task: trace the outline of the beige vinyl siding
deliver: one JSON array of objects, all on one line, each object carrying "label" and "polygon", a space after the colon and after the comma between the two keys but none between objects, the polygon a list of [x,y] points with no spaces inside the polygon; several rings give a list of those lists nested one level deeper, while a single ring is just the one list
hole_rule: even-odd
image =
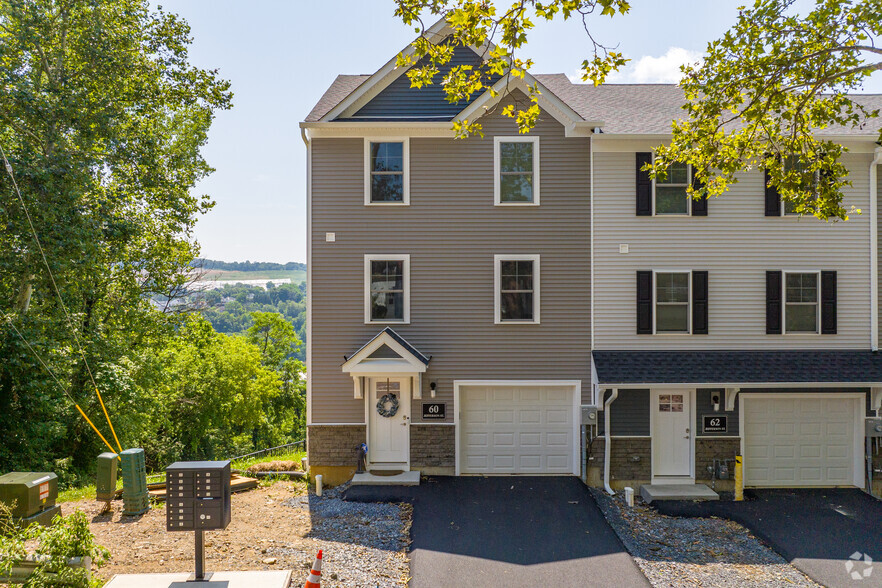
[{"label": "beige vinyl siding", "polygon": [[[877,210],[877,219],[882,219],[882,213],[877,209],[882,203],[880,200],[882,200],[882,165],[877,165],[877,200],[876,204]],[[882,220],[879,220],[877,226],[877,247],[880,251],[876,262],[882,265],[882,238],[878,237],[882,234]],[[879,320],[880,332],[882,332],[882,311],[879,312]],[[880,267],[880,275],[882,275],[882,267]],[[880,300],[880,308],[882,308],[882,300]],[[882,297],[882,293],[877,293],[878,296]]]},{"label": "beige vinyl siding", "polygon": [[[763,171],[742,172],[739,183],[728,193],[708,203],[708,217],[636,217],[635,212],[635,152],[594,152],[595,266],[595,347],[602,350],[857,348],[868,348],[870,343],[869,224],[868,154],[847,155],[842,159],[852,172],[853,187],[846,188],[844,206],[863,209],[863,215],[852,215],[848,222],[823,222],[811,217],[764,217]],[[709,335],[636,335],[636,270],[709,270]],[[765,272],[769,270],[834,270],[838,272],[838,335],[765,335]],[[629,244],[629,254],[619,254],[619,244]]]},{"label": "beige vinyl siding", "polygon": [[[540,137],[541,207],[498,207],[493,204],[493,136],[517,134],[513,121],[492,114],[484,122],[484,138],[459,139],[410,138],[410,207],[364,207],[363,139],[317,139],[313,141],[312,200],[312,359],[311,386],[313,423],[363,423],[366,401],[353,399],[353,380],[341,371],[343,356],[351,354],[382,329],[383,325],[364,325],[363,258],[365,254],[409,254],[411,271],[410,325],[390,325],[419,350],[433,358],[423,379],[423,401],[429,401],[429,382],[437,382],[436,402],[447,402],[447,422],[453,421],[453,381],[476,379],[534,380],[582,380],[583,399],[590,398],[590,276],[589,141],[584,138],[565,138],[563,127],[546,114],[533,132]],[[541,325],[494,325],[494,254],[539,254],[541,258]],[[420,401],[413,402],[414,421],[421,419]],[[325,243],[325,232],[336,232],[336,243]]]}]

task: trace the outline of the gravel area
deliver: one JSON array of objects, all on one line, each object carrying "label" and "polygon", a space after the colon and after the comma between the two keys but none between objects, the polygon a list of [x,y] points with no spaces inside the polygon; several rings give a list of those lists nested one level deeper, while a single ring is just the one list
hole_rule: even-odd
[{"label": "gravel area", "polygon": [[652,585],[656,587],[685,586],[740,588],[763,588],[771,586],[814,587],[819,586],[790,564],[739,524],[719,518],[678,518],[661,515],[635,497],[635,506],[630,508],[625,505],[622,492],[611,498],[601,490],[592,488],[591,492],[607,519]]},{"label": "gravel area", "polygon": [[[232,495],[232,522],[226,530],[206,532],[206,569],[210,571],[233,570],[293,570],[291,587],[302,588],[318,549],[324,550],[322,588],[368,588],[405,586],[409,575],[408,548],[412,509],[409,505],[348,503],[340,500],[341,489],[335,488],[325,492],[321,499],[308,492],[303,481],[280,481],[263,485],[253,490]],[[136,517],[122,516],[122,501],[115,501],[111,513],[101,514],[101,504],[89,499],[62,504],[62,511],[66,515],[77,509],[83,510],[91,520],[90,528],[95,535],[97,543],[110,549],[112,559],[95,574],[104,581],[116,574],[193,571],[193,533],[170,533],[165,530],[166,510],[160,503],[144,515]]]},{"label": "gravel area", "polygon": [[[324,491],[322,498],[311,494],[292,498],[284,502],[285,506],[309,512],[312,527],[309,536],[324,544],[322,579],[322,587],[383,587],[406,586],[409,578],[409,561],[407,555],[413,508],[408,504],[363,503],[347,502],[342,499],[342,493],[348,488],[348,484]],[[268,550],[268,554],[282,556],[293,555],[288,547],[278,546]],[[308,568],[313,562],[308,556],[303,568]],[[292,586],[301,584],[292,581]]]}]

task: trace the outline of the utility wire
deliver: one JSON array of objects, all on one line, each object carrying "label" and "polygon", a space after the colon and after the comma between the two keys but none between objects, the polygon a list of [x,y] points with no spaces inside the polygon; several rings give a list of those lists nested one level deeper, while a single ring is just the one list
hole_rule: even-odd
[{"label": "utility wire", "polygon": [[33,236],[42,257],[54,289],[65,315],[68,325],[72,332],[85,367],[98,398],[104,414],[120,452],[122,452],[122,448],[113,426],[99,390],[90,368],[76,330],[61,296],[47,259],[27,208],[13,173],[13,169],[0,145],[0,156],[4,160],[5,169],[10,178],[20,203],[23,209]]},{"label": "utility wire", "polygon": [[74,405],[79,412],[101,439],[105,443],[112,453],[116,453],[113,448],[85,413],[65,387],[61,383],[59,379],[55,374],[48,366],[37,352],[17,328],[11,318],[7,314],[3,313],[6,320],[15,332],[37,359],[43,367],[55,381],[59,388],[68,398]]}]

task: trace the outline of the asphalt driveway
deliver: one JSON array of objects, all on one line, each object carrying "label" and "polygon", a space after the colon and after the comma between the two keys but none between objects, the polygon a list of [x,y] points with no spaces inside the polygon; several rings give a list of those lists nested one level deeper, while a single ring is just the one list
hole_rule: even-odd
[{"label": "asphalt driveway", "polygon": [[410,588],[423,588],[458,585],[509,588],[542,586],[569,587],[650,586],[608,523],[585,487],[576,477],[518,477],[429,477],[420,486],[411,488],[353,487],[344,494],[347,500],[407,501],[413,504]]},{"label": "asphalt driveway", "polygon": [[[666,501],[652,504],[660,513],[672,516],[715,516],[732,520],[745,526],[810,578],[830,588],[851,587],[882,587],[882,502],[856,489],[801,489],[797,490],[761,490],[745,491],[747,501],[738,503],[730,501],[708,502]],[[854,554],[860,554],[860,561],[849,560]],[[863,557],[864,553],[876,564],[872,565]]]}]

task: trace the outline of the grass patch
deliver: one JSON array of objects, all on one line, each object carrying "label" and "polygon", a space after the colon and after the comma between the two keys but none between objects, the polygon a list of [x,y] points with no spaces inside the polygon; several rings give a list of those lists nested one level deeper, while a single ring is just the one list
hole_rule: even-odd
[{"label": "grass patch", "polygon": [[[306,456],[306,452],[301,450],[294,451],[240,460],[231,463],[231,469],[243,471],[256,464],[277,461],[293,461],[300,464],[302,458]],[[57,503],[73,502],[88,499],[96,499],[96,487],[93,483],[88,485],[60,490]],[[163,472],[147,475],[148,483],[164,481],[165,477]],[[260,485],[269,485],[278,480],[268,478],[264,478]],[[122,481],[120,477],[117,481],[117,489],[122,488]]]},{"label": "grass patch", "polygon": [[254,465],[261,463],[265,463],[275,461],[294,461],[300,464],[302,458],[306,456],[305,450],[296,450],[294,451],[271,455],[239,460],[232,463],[232,469],[245,470]]}]

